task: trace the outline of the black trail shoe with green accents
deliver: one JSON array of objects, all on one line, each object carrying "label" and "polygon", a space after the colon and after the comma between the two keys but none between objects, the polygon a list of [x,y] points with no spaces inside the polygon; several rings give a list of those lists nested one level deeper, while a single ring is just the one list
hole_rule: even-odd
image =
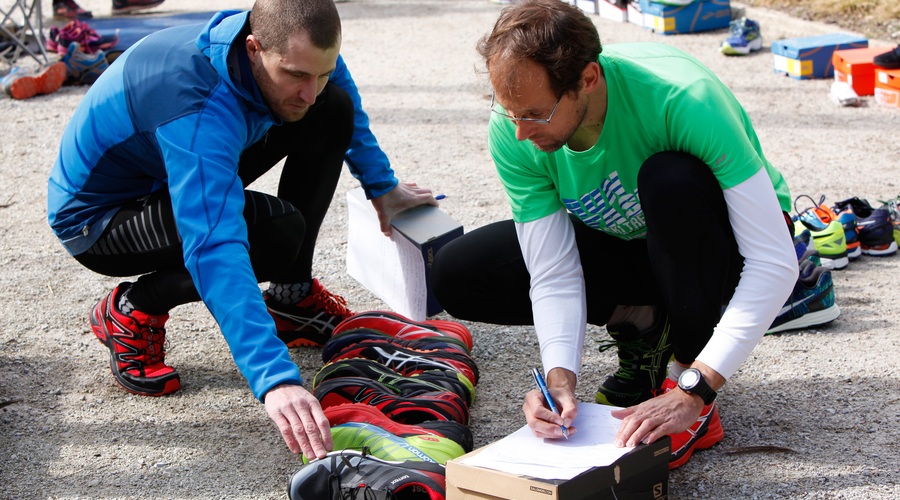
[{"label": "black trail shoe with green accents", "polygon": [[670,325],[667,314],[659,311],[655,325],[641,334],[634,325],[627,323],[606,326],[612,340],[603,343],[600,347],[601,353],[614,346],[618,348],[619,369],[602,383],[595,396],[596,403],[614,406],[625,407],[636,405],[653,397],[655,391],[660,388],[666,376],[668,363],[673,354],[673,346],[669,337]]}]

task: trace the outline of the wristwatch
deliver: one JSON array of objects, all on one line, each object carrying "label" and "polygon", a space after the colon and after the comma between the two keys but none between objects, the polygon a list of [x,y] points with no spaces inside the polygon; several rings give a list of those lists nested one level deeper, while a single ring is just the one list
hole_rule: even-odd
[{"label": "wristwatch", "polygon": [[679,376],[678,383],[678,387],[686,393],[699,395],[703,400],[705,405],[711,404],[715,399],[717,395],[716,391],[710,387],[699,370],[695,368],[688,368]]}]

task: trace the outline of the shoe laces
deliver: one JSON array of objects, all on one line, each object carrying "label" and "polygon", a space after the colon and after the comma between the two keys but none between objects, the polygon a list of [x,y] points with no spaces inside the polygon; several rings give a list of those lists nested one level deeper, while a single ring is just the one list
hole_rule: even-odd
[{"label": "shoe laces", "polygon": [[49,38],[58,44],[61,48],[68,48],[72,42],[78,42],[84,52],[90,54],[100,50],[103,38],[85,22],[75,19],[66,24],[63,28],[52,27],[49,34]]},{"label": "shoe laces", "polygon": [[639,360],[646,354],[652,353],[652,347],[641,339],[627,340],[620,340],[610,339],[600,341],[598,348],[599,352],[604,352],[614,347],[618,347],[619,369],[616,373],[616,377],[631,380],[637,379],[637,370],[634,369],[640,365],[634,360]]},{"label": "shoe laces", "polygon": [[[329,498],[335,500],[398,500],[392,491],[383,491],[385,495],[381,495],[375,490],[363,483],[356,485],[342,486],[342,475],[349,469],[354,472],[359,473],[359,466],[355,466],[351,463],[350,457],[342,454],[334,458],[340,462],[333,467],[328,479],[329,494]],[[363,447],[361,451],[363,459],[369,454],[369,447]]]},{"label": "shoe laces", "polygon": [[145,358],[144,363],[148,365],[163,363],[166,351],[166,329],[163,327],[156,327],[139,323],[139,329],[140,337],[144,344],[142,347],[138,346],[134,346],[138,352],[137,357]]},{"label": "shoe laces", "polygon": [[333,293],[322,287],[313,293],[310,297],[315,306],[324,309],[325,312],[333,316],[347,317],[351,315],[346,299],[339,295]]}]

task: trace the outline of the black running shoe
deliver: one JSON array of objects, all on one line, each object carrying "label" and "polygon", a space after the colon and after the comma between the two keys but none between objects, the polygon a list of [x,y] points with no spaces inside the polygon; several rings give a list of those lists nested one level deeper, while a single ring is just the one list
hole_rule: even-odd
[{"label": "black running shoe", "polygon": [[474,399],[474,388],[468,379],[455,370],[428,370],[416,375],[407,377],[375,361],[363,358],[351,358],[340,360],[327,364],[315,374],[312,384],[313,389],[326,380],[343,377],[362,377],[374,380],[386,386],[404,397],[415,396],[425,392],[444,391],[448,390],[457,394],[463,398],[470,407]]},{"label": "black running shoe", "polygon": [[326,354],[323,348],[323,361],[327,363],[341,359],[354,358],[364,358],[376,361],[404,375],[409,376],[418,374],[428,370],[440,369],[457,371],[470,380],[473,386],[477,384],[478,378],[478,369],[473,359],[469,356],[453,350],[420,350],[400,345],[394,337],[385,339],[365,341],[364,345],[351,345],[338,352]]},{"label": "black running shoe", "polygon": [[601,353],[614,346],[618,348],[619,369],[602,383],[595,396],[596,403],[621,407],[633,406],[653,397],[656,390],[660,388],[666,377],[668,364],[674,350],[669,337],[670,326],[667,315],[660,311],[655,325],[645,332],[640,334],[632,324],[607,325],[607,329],[613,340],[600,346]]},{"label": "black running shoe", "polygon": [[323,409],[333,406],[350,403],[364,403],[377,408],[391,420],[407,424],[416,424],[432,420],[441,420],[454,421],[466,425],[469,421],[469,410],[464,400],[458,395],[449,391],[424,392],[415,396],[405,397],[394,392],[389,388],[373,380],[362,377],[341,377],[322,382],[314,391],[314,395],[320,402]]},{"label": "black running shoe", "polygon": [[292,476],[288,488],[289,500],[406,499],[445,499],[445,468],[439,464],[421,461],[387,461],[356,451],[342,450],[332,452],[323,458],[304,465]]}]

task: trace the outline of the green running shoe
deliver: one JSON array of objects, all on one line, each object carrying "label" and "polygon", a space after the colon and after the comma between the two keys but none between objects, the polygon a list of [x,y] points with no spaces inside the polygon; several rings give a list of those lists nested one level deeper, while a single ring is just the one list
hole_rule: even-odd
[{"label": "green running shoe", "polygon": [[[449,460],[464,455],[465,451],[460,445],[449,438],[442,437],[431,434],[412,435],[404,437],[397,436],[374,424],[362,422],[348,422],[343,424],[332,426],[331,431],[335,450],[351,450],[360,451],[367,450],[368,454],[384,460],[399,461],[411,461],[428,462],[443,465]],[[304,454],[303,459],[304,463],[308,463],[308,458]]]}]

